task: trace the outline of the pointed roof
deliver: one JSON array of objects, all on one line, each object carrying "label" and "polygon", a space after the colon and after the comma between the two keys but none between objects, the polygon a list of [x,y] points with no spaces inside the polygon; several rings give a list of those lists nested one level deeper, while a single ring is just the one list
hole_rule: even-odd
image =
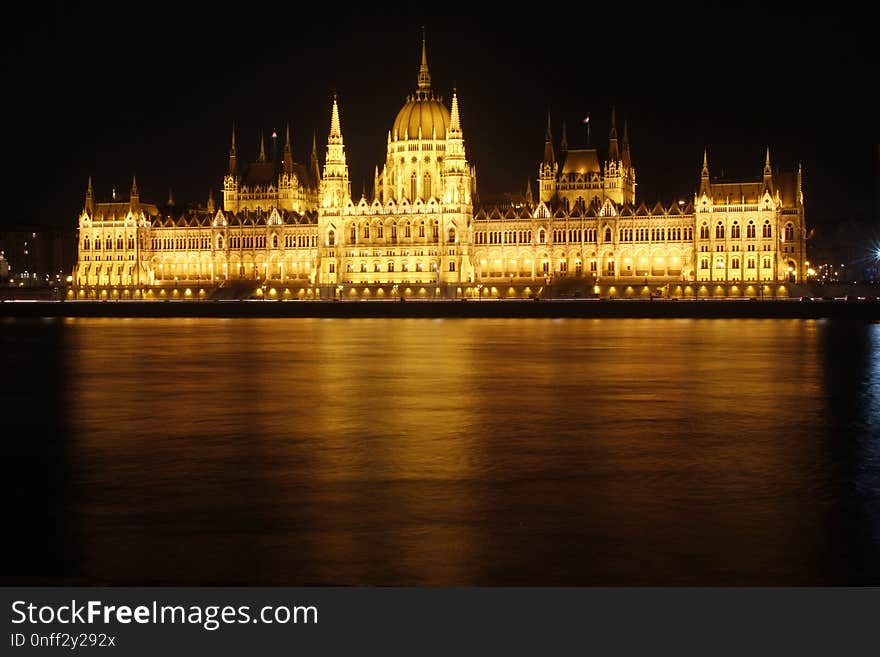
[{"label": "pointed roof", "polygon": [[264,138],[263,132],[261,130],[260,139],[260,151],[258,161],[261,162],[266,162],[266,158]]},{"label": "pointed roof", "polygon": [[457,95],[457,91],[453,87],[453,93],[451,109],[451,114],[449,130],[450,132],[457,131],[461,131],[459,108]]},{"label": "pointed roof", "polygon": [[136,182],[136,176],[133,175],[132,184],[132,186],[130,192],[132,196],[137,196],[138,194],[138,190]]},{"label": "pointed roof", "polygon": [[551,165],[555,163],[555,155],[552,142],[551,121],[551,115],[548,109],[547,124],[547,129],[545,134],[544,163]]},{"label": "pointed roof", "polygon": [[336,94],[334,92],[333,99],[329,140],[330,143],[342,143],[342,137],[339,114],[338,103]]},{"label": "pointed roof", "polygon": [[620,160],[620,155],[617,142],[617,135],[615,109],[612,105],[611,118],[611,125],[609,139],[609,160],[616,161]]},{"label": "pointed roof", "polygon": [[622,143],[622,159],[624,167],[629,168],[632,166],[631,161],[630,149],[628,131],[628,123],[624,119]]},{"label": "pointed roof", "polygon": [[426,42],[425,33],[423,27],[422,38],[422,43],[421,62],[418,77],[418,91],[428,94],[431,88],[431,79],[428,67],[426,51]]},{"label": "pointed roof", "polygon": [[568,149],[568,143],[567,139],[566,124],[563,120],[561,130],[561,138],[560,149],[564,154]]},{"label": "pointed roof", "polygon": [[708,178],[709,176],[709,172],[707,158],[707,150],[708,149],[704,148],[704,152],[703,163],[702,167],[701,176]]}]

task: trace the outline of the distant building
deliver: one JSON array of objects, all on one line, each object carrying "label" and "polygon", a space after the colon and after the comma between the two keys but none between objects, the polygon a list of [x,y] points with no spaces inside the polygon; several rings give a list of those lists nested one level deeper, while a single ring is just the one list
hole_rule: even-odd
[{"label": "distant building", "polygon": [[77,260],[77,236],[73,230],[43,230],[41,231],[14,231],[0,232],[0,282],[8,283],[11,278],[15,285],[39,287],[56,284],[60,281],[65,282]]},{"label": "distant building", "polygon": [[605,158],[594,148],[569,148],[564,129],[559,147],[553,141],[549,116],[535,198],[529,182],[525,193],[496,206],[479,204],[475,169],[468,163],[458,97],[454,90],[449,108],[433,90],[423,41],[416,91],[407,98],[388,131],[386,161],[375,169],[372,193],[352,197],[338,102],[334,96],[324,166],[319,165],[314,137],[308,166],[295,163],[288,129],[281,163],[267,160],[262,138],[257,162],[240,163],[233,132],[221,207],[179,208],[142,203],[134,180],[128,202],[96,203],[90,180],[79,222],[79,250],[74,275],[77,297],[142,297],[209,296],[224,287],[247,287],[280,298],[481,297],[485,295],[523,297],[573,290],[612,296],[646,296],[661,287],[670,296],[787,294],[787,285],[806,280],[805,224],[801,172],[773,172],[769,149],[754,179],[736,182],[711,180],[706,152],[699,184],[692,198],[649,206],[637,198],[637,185],[626,123],[619,141],[614,114]]}]

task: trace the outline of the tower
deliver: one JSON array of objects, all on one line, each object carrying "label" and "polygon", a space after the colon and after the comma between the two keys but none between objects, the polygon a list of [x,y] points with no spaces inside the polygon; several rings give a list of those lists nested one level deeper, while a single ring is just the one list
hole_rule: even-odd
[{"label": "tower", "polygon": [[330,132],[328,136],[327,151],[320,188],[321,206],[325,208],[331,207],[340,208],[350,199],[351,194],[348,168],[346,160],[337,99],[334,93],[331,117]]},{"label": "tower", "polygon": [[238,212],[238,193],[240,181],[236,147],[236,138],[234,124],[232,128],[231,142],[227,172],[224,177],[223,186],[223,209],[227,211]]},{"label": "tower", "polygon": [[542,202],[549,203],[554,198],[556,191],[556,177],[558,170],[558,165],[556,161],[552,140],[551,119],[550,113],[548,110],[546,134],[545,132],[544,156],[542,163],[539,167],[539,197]]}]

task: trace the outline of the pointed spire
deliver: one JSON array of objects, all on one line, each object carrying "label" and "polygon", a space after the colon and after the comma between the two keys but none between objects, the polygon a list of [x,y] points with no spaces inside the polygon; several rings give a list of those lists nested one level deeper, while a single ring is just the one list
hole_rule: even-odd
[{"label": "pointed spire", "polygon": [[288,174],[292,173],[293,167],[293,160],[289,121],[286,126],[286,131],[285,144],[283,154],[283,171]]},{"label": "pointed spire", "polygon": [[532,192],[531,181],[527,179],[525,198],[526,202],[530,205],[533,205],[534,201]]},{"label": "pointed spire", "polygon": [[567,153],[568,149],[568,145],[566,128],[566,124],[563,120],[561,131],[561,137],[560,150],[562,154]]},{"label": "pointed spire", "polygon": [[213,195],[213,189],[210,189],[207,204],[207,209],[209,213],[213,214],[215,210]]},{"label": "pointed spire", "polygon": [[233,176],[237,173],[237,159],[235,139],[235,126],[233,122],[232,130],[231,143],[231,147],[229,153],[229,158],[228,175]]},{"label": "pointed spire", "polygon": [[431,79],[428,67],[426,51],[426,40],[424,26],[422,29],[422,42],[421,63],[418,78],[418,91],[426,95],[430,92],[431,86]]},{"label": "pointed spire", "polygon": [[616,115],[614,106],[612,106],[611,115],[611,125],[609,139],[609,160],[616,162],[620,160],[620,155],[617,142]]},{"label": "pointed spire", "polygon": [[459,107],[456,89],[453,89],[453,93],[451,109],[450,127],[449,132],[461,132]]},{"label": "pointed spire", "polygon": [[328,143],[342,143],[342,136],[340,124],[339,112],[337,98],[335,92],[333,95],[333,101],[330,131]]},{"label": "pointed spire", "polygon": [[770,150],[768,145],[766,152],[764,170],[764,176],[768,176],[772,174],[770,159]]},{"label": "pointed spire", "polygon": [[91,176],[89,176],[87,189],[85,201],[85,208],[90,214],[94,214],[94,195]]},{"label": "pointed spire", "polygon": [[708,149],[704,148],[704,153],[702,169],[701,173],[700,194],[711,197],[710,173],[709,172],[707,150]]},{"label": "pointed spire", "polygon": [[136,181],[136,176],[133,175],[132,186],[130,192],[131,196],[137,196],[139,195],[137,186]]},{"label": "pointed spire", "polygon": [[134,211],[138,208],[139,204],[139,194],[136,182],[136,178],[133,174],[132,184],[130,192],[130,208]]},{"label": "pointed spire", "polygon": [[624,167],[628,169],[631,168],[631,159],[628,132],[628,125],[626,120],[624,120],[622,142],[622,160]]},{"label": "pointed spire", "polygon": [[373,199],[375,200],[379,198],[380,194],[378,167],[379,166],[375,166],[374,171],[374,178]]},{"label": "pointed spire", "polygon": [[175,204],[173,197],[172,190],[173,189],[169,187],[168,199],[166,203],[169,206],[174,206]]},{"label": "pointed spire", "polygon": [[310,158],[311,174],[315,185],[320,181],[320,168],[318,160],[318,154],[316,138],[316,132],[313,131],[312,149]]},{"label": "pointed spire", "polygon": [[260,152],[258,162],[266,162],[266,155],[265,150],[264,135],[261,130],[260,139]]},{"label": "pointed spire", "polygon": [[547,124],[547,128],[545,136],[544,161],[545,164],[551,165],[555,164],[555,155],[552,142],[551,121],[551,116],[548,109]]}]

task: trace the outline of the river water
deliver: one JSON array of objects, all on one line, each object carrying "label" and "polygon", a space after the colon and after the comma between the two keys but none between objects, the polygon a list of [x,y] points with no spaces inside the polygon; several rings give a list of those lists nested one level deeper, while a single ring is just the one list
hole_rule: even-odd
[{"label": "river water", "polygon": [[0,423],[11,495],[7,497],[7,540],[13,551],[1,573],[8,584],[510,585],[880,584],[880,324],[825,320],[633,320],[169,319],[64,319],[58,320],[0,320]]}]

